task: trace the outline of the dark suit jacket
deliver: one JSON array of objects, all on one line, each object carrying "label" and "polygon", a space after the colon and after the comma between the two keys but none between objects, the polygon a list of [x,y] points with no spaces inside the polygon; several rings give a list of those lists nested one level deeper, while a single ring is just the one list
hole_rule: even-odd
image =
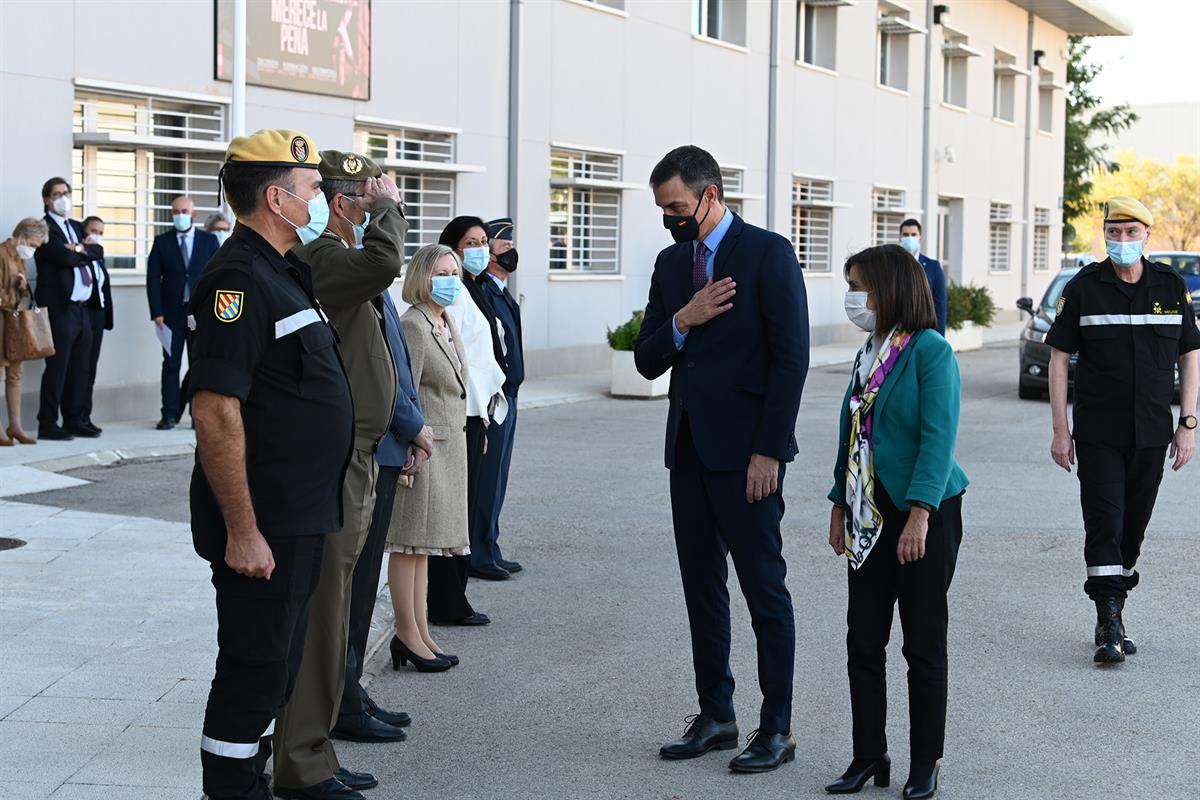
[{"label": "dark suit jacket", "polygon": [[[103,246],[97,244],[84,245],[85,253],[81,254],[73,252],[64,245],[69,243],[63,228],[47,213],[44,217],[49,229],[47,240],[35,251],[35,263],[37,270],[36,302],[51,312],[61,312],[69,303],[75,279],[75,268],[104,258]],[[81,222],[71,219],[67,221],[81,244],[86,238]]]},{"label": "dark suit jacket", "polygon": [[407,343],[401,326],[399,312],[387,291],[382,294],[384,310],[384,325],[396,371],[398,381],[395,408],[388,435],[383,438],[376,453],[377,462],[382,466],[403,467],[407,464],[407,445],[419,434],[425,423],[420,404],[418,392],[413,380]]},{"label": "dark suit jacket", "polygon": [[504,332],[506,353],[502,357],[501,363],[506,375],[506,379],[503,389],[507,397],[516,397],[525,376],[520,306],[512,296],[501,289],[491,277],[485,274],[480,277],[480,284],[491,301],[496,315],[504,325]]},{"label": "dark suit jacket", "polygon": [[95,270],[95,264],[99,263],[99,269],[103,275],[103,284],[101,290],[103,297],[103,306],[99,297],[94,291],[92,297],[87,303],[89,308],[103,310],[105,322],[104,330],[112,330],[114,322],[111,287],[111,276],[102,258],[92,266]]},{"label": "dark suit jacket", "polygon": [[937,318],[937,329],[940,334],[945,335],[947,315],[947,285],[945,275],[939,261],[927,257],[923,254],[918,254],[918,260],[925,272],[932,292]]},{"label": "dark suit jacket", "polygon": [[189,285],[189,291],[194,291],[204,267],[221,246],[215,235],[196,227],[194,231],[193,246],[189,264],[185,266],[178,240],[178,231],[171,229],[155,237],[147,262],[147,293],[151,319],[162,315],[168,324],[180,324],[186,319],[186,311],[183,300],[185,280]]},{"label": "dark suit jacket", "polygon": [[666,466],[673,469],[680,422],[686,414],[695,448],[704,467],[716,471],[745,470],[753,453],[791,462],[797,452],[794,429],[809,360],[809,338],[807,300],[801,271],[790,242],[779,235],[747,224],[736,215],[713,259],[714,281],[729,276],[737,283],[731,310],[690,331],[681,351],[675,349],[672,317],[692,299],[693,242],[674,244],[659,253],[652,276],[648,302],[635,353],[635,362],[641,375],[651,380],[672,368],[666,440]]}]

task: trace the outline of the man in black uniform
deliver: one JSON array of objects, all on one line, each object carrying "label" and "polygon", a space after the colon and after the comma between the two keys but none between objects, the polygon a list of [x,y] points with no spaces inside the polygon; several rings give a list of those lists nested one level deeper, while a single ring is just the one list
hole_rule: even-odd
[{"label": "man in black uniform", "polygon": [[336,334],[314,298],[309,267],[289,251],[299,241],[311,241],[323,230],[327,216],[316,146],[309,138],[291,131],[267,130],[231,141],[223,170],[223,189],[239,221],[229,241],[209,263],[189,301],[189,323],[194,330],[190,384],[197,439],[197,463],[190,488],[194,549],[211,564],[218,622],[218,654],[204,721],[201,751],[204,790],[210,800],[272,797],[263,769],[270,755],[276,715],[287,700],[301,661],[309,600],[318,582],[325,536],[342,528],[342,484],[353,442],[353,409],[348,381],[338,353]]},{"label": "man in black uniform", "polygon": [[[1139,582],[1135,568],[1169,452],[1174,471],[1182,468],[1194,454],[1200,336],[1184,280],[1170,267],[1141,257],[1153,223],[1152,213],[1140,202],[1130,197],[1114,197],[1105,204],[1104,229],[1108,259],[1084,267],[1066,286],[1057,307],[1057,317],[1045,340],[1051,346],[1050,385],[1054,437],[1051,452],[1054,461],[1068,471],[1077,458],[1085,530],[1086,592],[1097,606],[1095,663],[1119,663],[1137,648],[1125,635],[1122,614],[1127,593]],[[1075,379],[1074,439],[1067,420],[1069,355],[1079,353]],[[1177,423],[1171,407],[1176,363],[1180,378],[1181,415]]]}]

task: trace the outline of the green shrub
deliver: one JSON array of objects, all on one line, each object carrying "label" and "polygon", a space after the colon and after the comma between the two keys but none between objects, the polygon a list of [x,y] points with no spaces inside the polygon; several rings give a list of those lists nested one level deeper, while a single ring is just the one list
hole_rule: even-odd
[{"label": "green shrub", "polygon": [[984,286],[963,286],[950,282],[947,287],[947,328],[955,330],[961,329],[964,322],[969,321],[980,327],[989,327],[995,319],[996,307],[989,289]]},{"label": "green shrub", "polygon": [[607,334],[608,343],[613,350],[620,351],[634,351],[644,315],[643,310],[637,310],[632,313],[630,320],[614,329],[608,329]]}]

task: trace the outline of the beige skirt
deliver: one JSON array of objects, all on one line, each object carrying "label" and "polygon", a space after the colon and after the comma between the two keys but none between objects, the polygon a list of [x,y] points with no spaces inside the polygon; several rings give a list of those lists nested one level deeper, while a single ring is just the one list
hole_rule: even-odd
[{"label": "beige skirt", "polygon": [[470,555],[470,547],[454,548],[431,548],[413,547],[402,545],[385,545],[385,552],[406,555],[438,557],[463,556]]}]

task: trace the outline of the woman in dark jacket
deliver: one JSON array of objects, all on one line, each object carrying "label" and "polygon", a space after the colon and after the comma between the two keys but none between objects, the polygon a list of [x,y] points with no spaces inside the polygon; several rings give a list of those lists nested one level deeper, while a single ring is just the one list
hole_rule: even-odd
[{"label": "woman in dark jacket", "polygon": [[843,776],[825,789],[834,794],[858,792],[872,777],[880,787],[891,781],[885,731],[886,707],[885,655],[895,606],[898,600],[908,668],[911,766],[903,797],[928,798],[935,794],[944,742],[947,695],[947,596],[962,535],[961,503],[968,480],[954,458],[961,390],[957,362],[949,344],[937,331],[933,300],[925,274],[916,260],[896,244],[857,252],[846,261],[847,316],[871,336],[859,352],[840,414],[840,443],[835,466],[829,541],[835,553],[849,558],[848,665],[853,724],[853,760]]}]

